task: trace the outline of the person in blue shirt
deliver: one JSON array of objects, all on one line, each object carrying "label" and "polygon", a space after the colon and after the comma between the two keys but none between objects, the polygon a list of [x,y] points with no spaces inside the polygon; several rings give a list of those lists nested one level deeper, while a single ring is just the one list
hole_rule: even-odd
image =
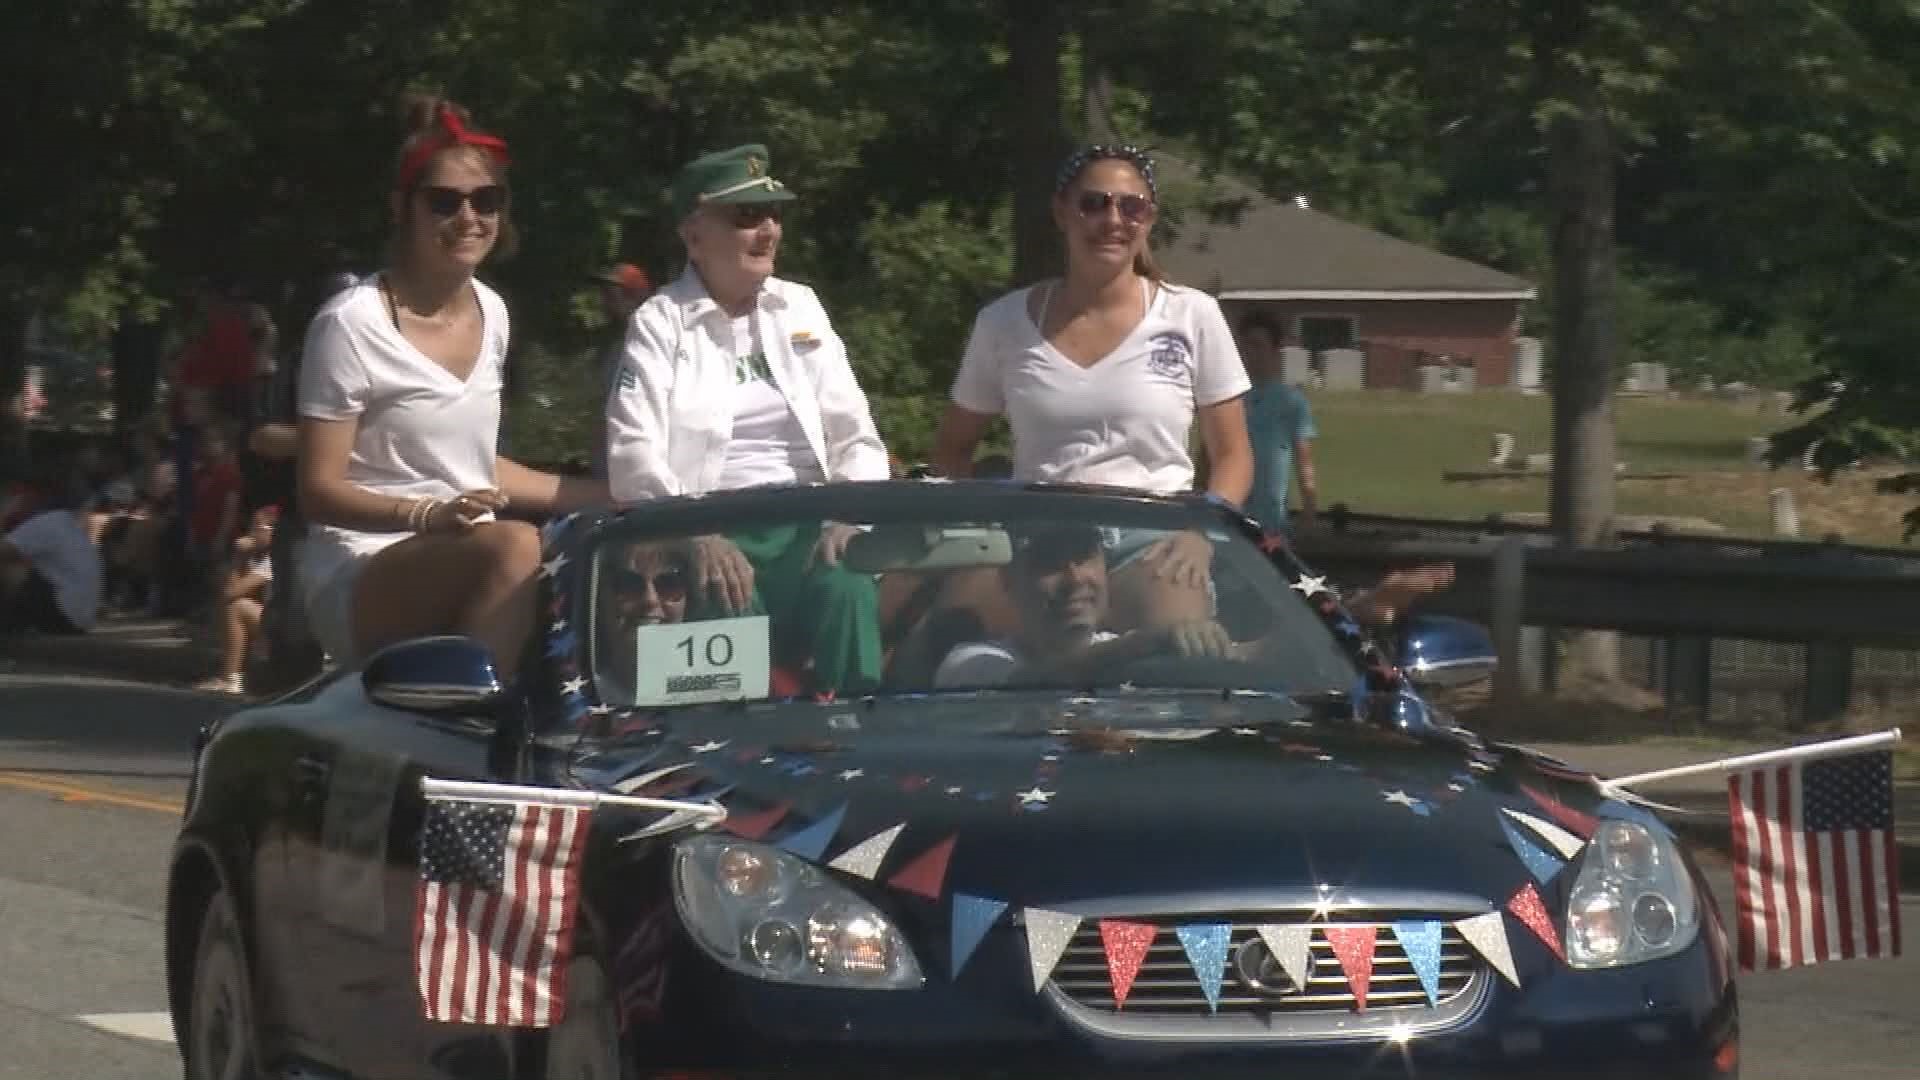
[{"label": "person in blue shirt", "polygon": [[1318,500],[1312,444],[1318,435],[1309,402],[1299,389],[1285,382],[1281,348],[1283,335],[1274,317],[1257,311],[1240,321],[1238,346],[1254,385],[1246,400],[1246,418],[1255,464],[1255,475],[1245,510],[1267,530],[1290,532],[1289,495],[1296,475],[1300,493],[1301,524],[1310,528],[1317,522]]}]

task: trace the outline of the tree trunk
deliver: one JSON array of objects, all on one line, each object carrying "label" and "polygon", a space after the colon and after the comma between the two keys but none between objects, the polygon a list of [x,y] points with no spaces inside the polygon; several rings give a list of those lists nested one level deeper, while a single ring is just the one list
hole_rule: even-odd
[{"label": "tree trunk", "polygon": [[[1554,269],[1552,406],[1553,438],[1550,519],[1560,545],[1575,548],[1603,547],[1610,543],[1616,496],[1613,396],[1618,345],[1617,270],[1614,229],[1616,150],[1611,125],[1593,87],[1581,79],[1566,97],[1576,108],[1555,118],[1549,131],[1549,191]],[[1611,634],[1577,634],[1569,642],[1569,662],[1574,669],[1605,680],[1614,674],[1617,643]]]},{"label": "tree trunk", "polygon": [[18,479],[24,474],[26,463],[26,434],[23,418],[14,409],[24,383],[25,361],[23,345],[25,317],[20,305],[0,296],[0,484],[6,484]]},{"label": "tree trunk", "polygon": [[1066,145],[1061,116],[1060,56],[1067,23],[1063,0],[1008,0],[1010,69],[1015,88],[1011,125],[1014,133],[1013,187],[1014,286],[1023,286],[1058,273],[1063,263],[1062,245],[1051,215],[1052,179]]}]

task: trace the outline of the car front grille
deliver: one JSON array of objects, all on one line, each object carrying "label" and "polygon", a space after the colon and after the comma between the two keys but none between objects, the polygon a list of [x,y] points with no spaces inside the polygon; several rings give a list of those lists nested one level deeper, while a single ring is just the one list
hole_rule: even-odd
[{"label": "car front grille", "polygon": [[[1106,957],[1096,919],[1083,922],[1053,973],[1052,986],[1073,1005],[1093,1013],[1116,1017],[1169,1018],[1324,1016],[1355,1012],[1357,1003],[1329,941],[1316,923],[1310,940],[1311,971],[1305,987],[1292,986],[1285,977],[1248,979],[1242,971],[1260,972],[1260,960],[1268,956],[1254,923],[1245,919],[1184,917],[1176,919],[1139,918],[1160,928],[1122,1007],[1115,1003]],[[1395,1014],[1454,1014],[1486,965],[1451,925],[1443,929],[1437,1003],[1430,1006],[1411,962],[1388,923],[1358,924],[1344,920],[1339,925],[1374,925],[1376,941],[1365,1014],[1376,1019]],[[1222,921],[1233,925],[1227,969],[1220,991],[1217,1013],[1210,1006],[1174,929],[1175,925]],[[1255,989],[1253,981],[1268,985],[1268,990]],[[1277,921],[1263,917],[1261,925]]]}]

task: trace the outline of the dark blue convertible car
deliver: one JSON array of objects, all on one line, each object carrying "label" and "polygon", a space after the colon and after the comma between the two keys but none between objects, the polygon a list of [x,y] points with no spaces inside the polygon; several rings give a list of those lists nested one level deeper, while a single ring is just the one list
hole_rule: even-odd
[{"label": "dark blue convertible car", "polygon": [[[1327,583],[1224,506],[1093,490],[909,481],[731,493],[549,524],[539,632],[509,681],[477,644],[457,637],[405,642],[278,701],[221,718],[204,732],[171,875],[166,927],[171,1007],[189,1078],[1079,1077],[1727,1077],[1738,1067],[1735,991],[1719,916],[1689,855],[1655,816],[1601,796],[1580,772],[1450,726],[1421,697],[1424,679],[1485,674],[1472,627],[1434,625],[1382,650]],[[744,553],[753,573],[746,603],[703,585],[718,552]],[[820,535],[833,541],[780,566],[754,555]]]}]

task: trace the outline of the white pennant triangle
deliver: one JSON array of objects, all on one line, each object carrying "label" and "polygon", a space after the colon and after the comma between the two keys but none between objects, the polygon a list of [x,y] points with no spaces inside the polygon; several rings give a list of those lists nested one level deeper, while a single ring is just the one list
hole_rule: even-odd
[{"label": "white pennant triangle", "polygon": [[1511,954],[1502,913],[1494,912],[1457,922],[1453,924],[1467,942],[1517,988],[1520,984]]},{"label": "white pennant triangle", "polygon": [[1310,945],[1312,929],[1307,925],[1261,925],[1256,928],[1259,937],[1297,988],[1305,991],[1311,974]]},{"label": "white pennant triangle", "polygon": [[1043,909],[1028,908],[1024,912],[1029,948],[1030,963],[1035,991],[1042,989],[1082,922],[1081,916]]},{"label": "white pennant triangle", "polygon": [[1507,809],[1502,811],[1545,840],[1565,859],[1571,860],[1585,845],[1586,841],[1555,824],[1522,812]]},{"label": "white pennant triangle", "polygon": [[904,828],[902,823],[865,840],[844,852],[829,863],[830,867],[870,880],[874,878],[890,848]]}]

